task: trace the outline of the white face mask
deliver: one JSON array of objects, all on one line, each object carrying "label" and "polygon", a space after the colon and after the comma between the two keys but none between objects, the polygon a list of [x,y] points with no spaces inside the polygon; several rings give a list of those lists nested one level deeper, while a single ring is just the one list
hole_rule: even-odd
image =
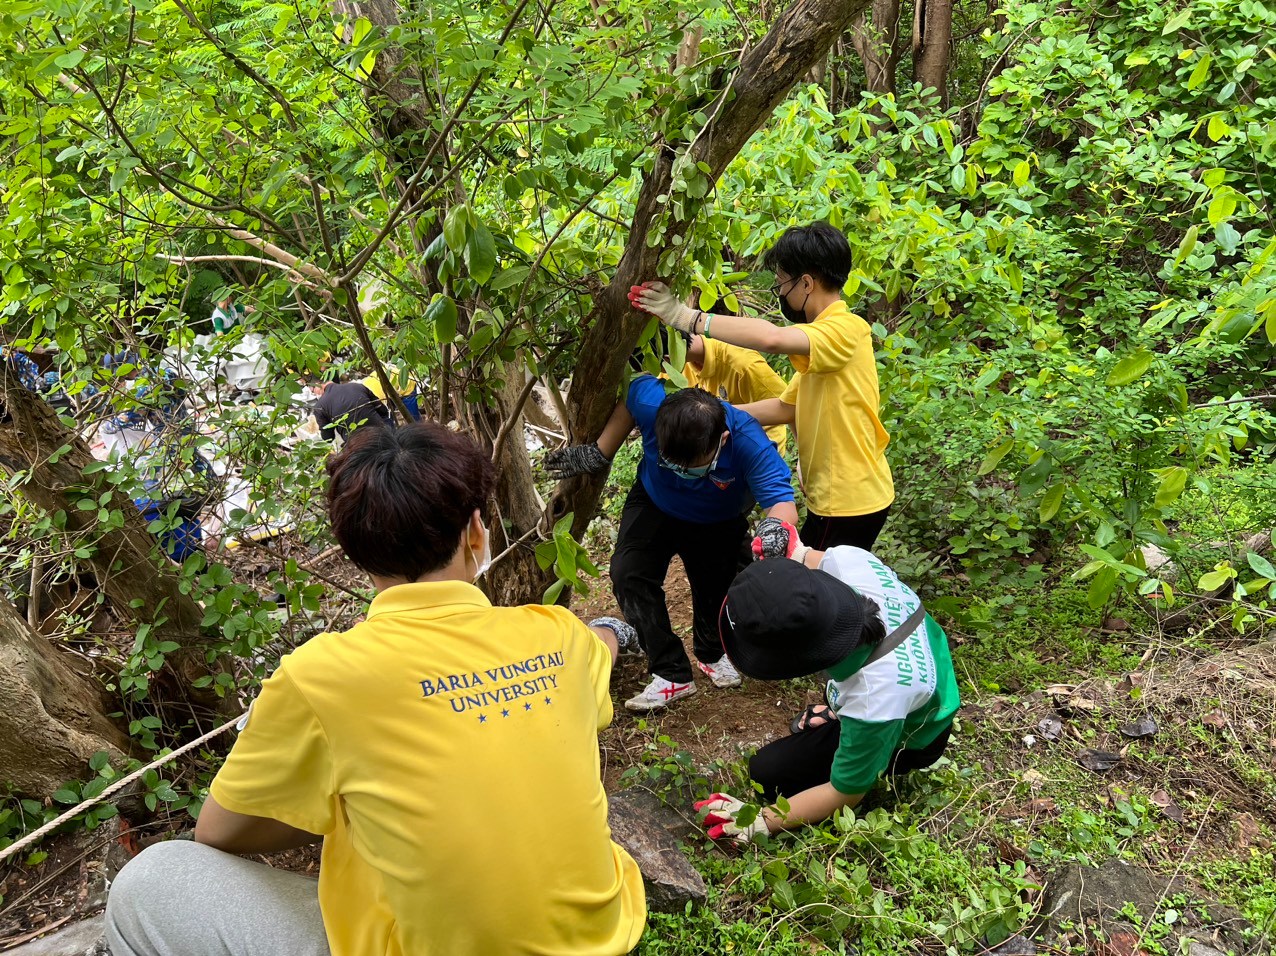
[{"label": "white face mask", "polygon": [[484,527],[484,538],[481,557],[475,557],[473,547],[470,545],[470,553],[472,558],[476,564],[476,569],[474,577],[475,581],[487,571],[491,565],[492,561],[490,546],[490,533]]}]

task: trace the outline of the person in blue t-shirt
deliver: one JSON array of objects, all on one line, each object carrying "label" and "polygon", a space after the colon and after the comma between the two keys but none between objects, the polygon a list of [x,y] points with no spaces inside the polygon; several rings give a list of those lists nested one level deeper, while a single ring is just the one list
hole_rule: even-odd
[{"label": "person in blue t-shirt", "polygon": [[[758,530],[767,543],[791,531],[797,517],[789,468],[757,421],[702,389],[689,388],[668,393],[664,384],[648,374],[633,379],[624,403],[618,405],[596,443],[564,448],[545,457],[549,475],[560,480],[582,474],[606,472],[615,453],[636,424],[642,434],[643,454],[636,481],[625,503],[610,572],[615,597],[648,656],[652,682],[624,705],[631,711],[654,711],[696,691],[691,664],[683,645],[672,629],[662,587],[673,555],[681,557],[692,594],[694,647],[699,669],[717,687],[737,687],[741,678],[721,648],[717,628],[717,613],[737,570],[740,544],[748,525],[746,515],[754,501],[767,513]],[[794,531],[791,545],[782,541],[780,549],[798,544]]]}]

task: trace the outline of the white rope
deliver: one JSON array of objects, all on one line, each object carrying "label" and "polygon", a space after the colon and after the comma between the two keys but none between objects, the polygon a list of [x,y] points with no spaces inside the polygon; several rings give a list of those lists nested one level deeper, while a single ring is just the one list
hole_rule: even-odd
[{"label": "white rope", "polygon": [[158,767],[197,747],[234,726],[243,718],[243,714],[196,739],[138,769],[107,787],[102,793],[79,804],[0,851],[0,864],[25,848],[37,842],[50,832],[71,819],[84,810],[106,800],[110,796],[149,771]]}]

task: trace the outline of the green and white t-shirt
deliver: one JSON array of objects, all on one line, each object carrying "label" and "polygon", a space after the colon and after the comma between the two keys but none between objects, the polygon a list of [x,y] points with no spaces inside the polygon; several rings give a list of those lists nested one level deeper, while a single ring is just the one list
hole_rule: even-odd
[{"label": "green and white t-shirt", "polygon": [[[826,698],[840,720],[840,741],[832,766],[831,783],[840,793],[865,793],[888,766],[894,752],[900,749],[925,749],[948,727],[961,702],[945,633],[928,614],[922,626],[894,650],[865,668],[864,664],[874,648],[863,645],[830,671]],[[888,635],[898,627],[922,604],[916,594],[899,580],[894,572],[866,550],[842,545],[827,551],[819,567],[877,603]]]}]

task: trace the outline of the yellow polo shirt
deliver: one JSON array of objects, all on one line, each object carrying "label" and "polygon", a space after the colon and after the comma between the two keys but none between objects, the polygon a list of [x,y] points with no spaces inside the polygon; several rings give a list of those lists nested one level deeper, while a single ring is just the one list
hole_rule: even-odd
[{"label": "yellow polo shirt", "polygon": [[[785,382],[770,366],[762,355],[755,351],[712,339],[702,339],[704,347],[704,364],[698,369],[689,361],[682,370],[689,386],[701,388],[734,405],[739,405],[782,396],[785,390]],[[767,435],[783,454],[787,443],[787,427],[780,425],[765,429]]]},{"label": "yellow polo shirt", "polygon": [[611,721],[609,649],[573,615],[561,607],[492,607],[480,590],[463,582],[406,584],[388,588],[372,601],[366,621],[345,632],[320,634],[284,658],[255,701],[250,719],[210,789],[217,802],[231,811],[272,818],[324,837],[319,885],[322,916],[333,956],[466,956],[470,954],[623,954],[635,946],[645,925],[645,899],[640,872],[626,852],[611,842],[596,732]]},{"label": "yellow polo shirt", "polygon": [[827,308],[811,323],[800,327],[810,342],[810,355],[790,355],[796,373],[780,399],[796,407],[795,424],[804,489],[809,510],[823,517],[857,516],[880,511],[894,501],[893,481],[885,453],[889,438],[879,419],[879,382],[870,327],[840,300]]}]

